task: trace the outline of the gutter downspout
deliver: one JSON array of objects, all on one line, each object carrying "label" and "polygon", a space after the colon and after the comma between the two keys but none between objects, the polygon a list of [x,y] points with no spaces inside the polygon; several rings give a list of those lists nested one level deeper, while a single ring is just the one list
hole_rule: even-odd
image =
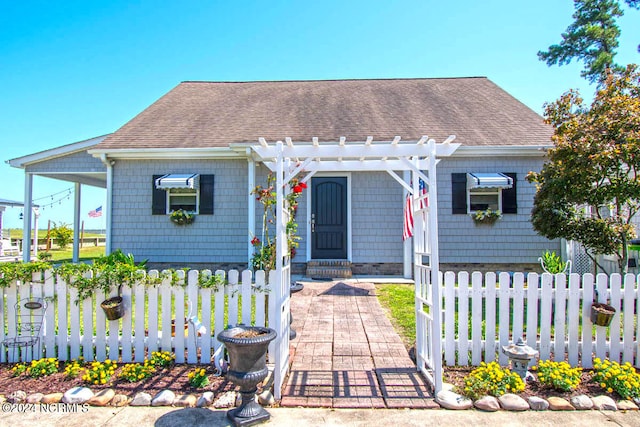
[{"label": "gutter downspout", "polygon": [[106,166],[107,170],[107,187],[106,210],[106,217],[105,219],[106,223],[106,227],[105,231],[106,235],[105,240],[105,254],[108,255],[111,253],[111,248],[112,226],[111,222],[112,216],[112,199],[113,191],[112,187],[113,183],[113,165],[115,164],[115,160],[108,159],[106,154],[102,153],[100,157],[101,162]]}]

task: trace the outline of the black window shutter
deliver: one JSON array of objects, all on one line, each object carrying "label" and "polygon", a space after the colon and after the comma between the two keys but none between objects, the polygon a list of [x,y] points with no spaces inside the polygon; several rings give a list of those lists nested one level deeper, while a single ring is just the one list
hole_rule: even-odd
[{"label": "black window shutter", "polygon": [[204,215],[213,215],[214,211],[214,175],[200,175],[200,199],[199,214]]},{"label": "black window shutter", "polygon": [[166,190],[158,189],[156,188],[155,183],[156,180],[164,175],[153,175],[152,186],[152,215],[166,215]]},{"label": "black window shutter", "polygon": [[467,214],[467,197],[466,188],[467,182],[466,173],[452,173],[452,214]]},{"label": "black window shutter", "polygon": [[517,214],[517,173],[503,173],[513,179],[513,185],[511,189],[502,189],[502,210],[504,214]]}]

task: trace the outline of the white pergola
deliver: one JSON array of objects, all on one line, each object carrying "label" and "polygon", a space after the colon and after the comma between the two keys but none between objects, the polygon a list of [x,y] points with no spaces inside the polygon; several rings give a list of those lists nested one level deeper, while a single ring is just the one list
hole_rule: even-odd
[{"label": "white pergola", "polygon": [[[440,157],[449,157],[461,145],[453,142],[456,136],[451,136],[441,143],[424,136],[416,141],[401,141],[401,137],[397,136],[391,141],[374,142],[371,136],[364,141],[347,142],[345,137],[341,137],[338,142],[325,142],[313,137],[311,141],[293,141],[290,137],[271,145],[263,138],[258,139],[260,144],[251,147],[256,159],[262,162],[276,175],[277,206],[276,231],[277,240],[275,277],[271,287],[277,302],[275,312],[270,314],[270,326],[278,332],[275,344],[275,388],[276,398],[280,398],[281,388],[289,366],[289,326],[291,270],[286,234],[286,224],[289,218],[285,198],[290,189],[288,183],[300,173],[306,173],[301,182],[307,182],[316,172],[373,171],[385,171],[397,181],[413,198],[414,233],[413,242],[413,276],[415,281],[416,347],[417,366],[437,392],[442,388],[441,323],[441,302],[439,278],[436,166]],[[426,184],[427,192],[422,194],[418,188],[420,179]],[[397,174],[403,170],[403,178]]]}]

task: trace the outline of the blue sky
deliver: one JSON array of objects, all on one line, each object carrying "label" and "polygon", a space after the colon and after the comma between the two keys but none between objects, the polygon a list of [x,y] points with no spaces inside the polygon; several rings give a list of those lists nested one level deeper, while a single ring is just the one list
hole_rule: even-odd
[{"label": "blue sky", "polygon": [[[560,34],[570,24],[574,6],[571,0],[541,0],[525,2],[502,0],[441,2],[429,0],[397,1],[325,0],[321,2],[299,1],[161,1],[36,1],[12,2],[5,0],[0,3],[0,175],[0,198],[19,200],[24,198],[24,171],[12,168],[3,161],[113,132],[183,80],[230,81],[312,79],[486,76],[540,114],[544,102],[552,101],[569,88],[580,88],[586,95],[594,90],[579,75],[581,64],[550,68],[537,59],[536,52],[560,41]],[[636,47],[640,42],[640,11],[625,9],[626,13],[620,23],[622,34],[618,63],[640,62]],[[105,191],[83,186],[82,215],[86,228],[104,228],[104,218],[92,219],[86,214],[104,203]],[[72,196],[42,211],[41,227],[46,227],[47,220],[72,223]],[[73,184],[36,177],[34,185],[34,199],[69,189]],[[21,227],[18,209],[8,209],[4,217],[4,227]]]}]

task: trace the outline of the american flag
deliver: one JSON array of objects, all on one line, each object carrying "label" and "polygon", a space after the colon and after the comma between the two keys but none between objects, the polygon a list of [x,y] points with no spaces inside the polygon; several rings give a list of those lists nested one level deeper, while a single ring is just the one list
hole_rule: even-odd
[{"label": "american flag", "polygon": [[91,210],[88,214],[89,217],[94,218],[101,217],[102,215],[102,206],[100,206],[94,210]]},{"label": "american flag", "polygon": [[[413,198],[411,194],[407,194],[404,211],[403,241],[413,236],[414,219],[413,216]],[[421,178],[419,181],[419,188],[420,196],[423,196],[427,194],[427,190],[424,182]],[[427,207],[428,203],[428,199],[424,198],[421,203],[423,209]]]}]

